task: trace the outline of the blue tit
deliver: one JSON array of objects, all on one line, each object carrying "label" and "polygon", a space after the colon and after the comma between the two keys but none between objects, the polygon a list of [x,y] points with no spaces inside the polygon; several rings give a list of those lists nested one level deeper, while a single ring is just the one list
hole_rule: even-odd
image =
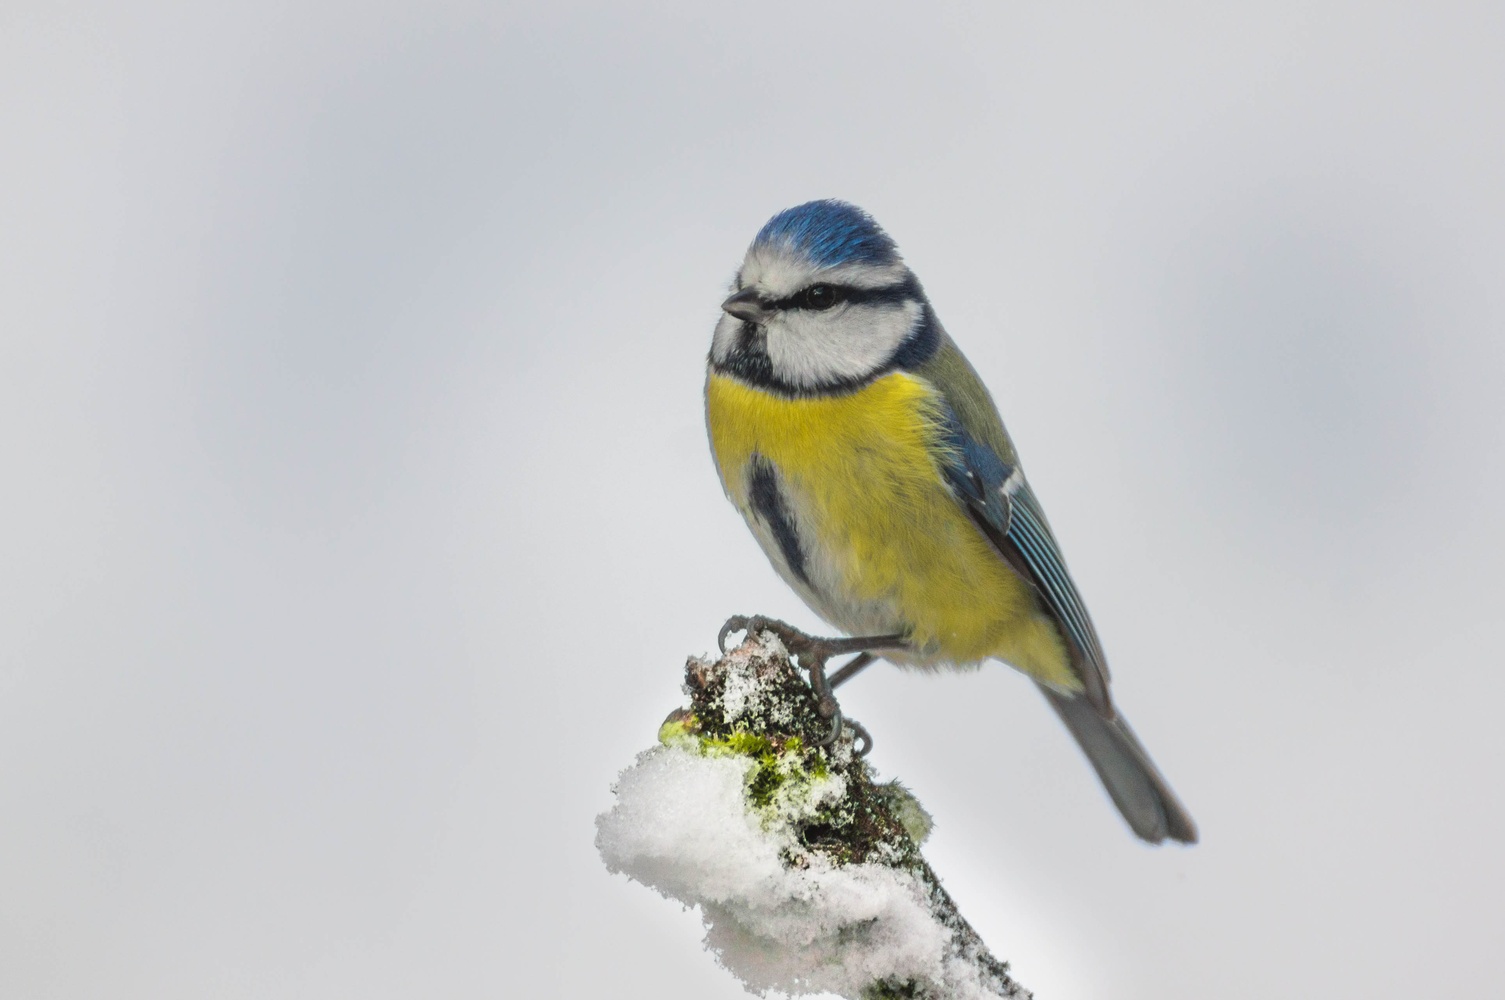
[{"label": "blue tit", "polygon": [[[861,208],[824,199],[779,212],[761,229],[747,252],[714,333],[708,364],[706,409],[711,448],[725,490],[779,574],[823,620],[851,636],[872,636],[890,662],[922,668],[968,667],[995,658],[1032,678],[1076,740],[1134,833],[1148,842],[1196,842],[1196,826],[1110,699],[1108,668],[1095,628],[987,388],[939,322],[917,278],[902,260],[892,239]],[[844,649],[866,648],[858,640],[842,640]]]}]

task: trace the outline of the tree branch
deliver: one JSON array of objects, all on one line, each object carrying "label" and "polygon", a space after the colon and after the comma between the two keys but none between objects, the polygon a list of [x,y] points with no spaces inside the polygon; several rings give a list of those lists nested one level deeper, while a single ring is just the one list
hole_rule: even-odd
[{"label": "tree branch", "polygon": [[914,797],[895,782],[876,783],[871,767],[854,754],[849,730],[829,748],[818,745],[831,725],[817,713],[815,698],[776,636],[763,632],[716,660],[690,659],[685,672],[690,706],[671,715],[660,732],[660,745],[642,754],[615,785],[616,805],[598,819],[597,845],[608,867],[702,911],[709,949],[751,990],[802,994],[829,992],[854,1000],[1029,997],[966,922],[919,850],[931,821]]}]

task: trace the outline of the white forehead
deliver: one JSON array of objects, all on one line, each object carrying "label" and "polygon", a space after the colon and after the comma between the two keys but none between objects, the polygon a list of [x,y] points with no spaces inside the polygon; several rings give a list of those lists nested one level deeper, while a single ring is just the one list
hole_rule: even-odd
[{"label": "white forehead", "polygon": [[849,263],[831,267],[821,267],[785,243],[756,243],[749,249],[739,272],[739,288],[757,287],[769,299],[784,298],[817,281],[844,285],[857,288],[879,288],[894,285],[904,280],[908,270],[900,261],[884,265],[860,262]]}]

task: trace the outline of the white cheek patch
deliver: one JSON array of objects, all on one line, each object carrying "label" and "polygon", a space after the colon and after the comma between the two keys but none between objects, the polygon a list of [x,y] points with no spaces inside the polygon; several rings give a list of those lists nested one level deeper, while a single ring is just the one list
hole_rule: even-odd
[{"label": "white cheek patch", "polygon": [[902,304],[848,305],[829,312],[790,310],[771,320],[767,326],[767,350],[774,375],[781,381],[800,388],[813,389],[836,382],[858,379],[873,373],[889,360],[917,326],[923,313],[920,303],[911,301]]}]

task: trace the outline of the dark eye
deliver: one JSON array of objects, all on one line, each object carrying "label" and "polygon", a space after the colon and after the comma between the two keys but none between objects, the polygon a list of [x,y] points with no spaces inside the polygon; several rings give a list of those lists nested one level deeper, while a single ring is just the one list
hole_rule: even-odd
[{"label": "dark eye", "polygon": [[829,309],[838,303],[842,297],[840,289],[835,286],[827,284],[816,284],[804,289],[800,296],[801,304],[804,308],[819,311]]}]

